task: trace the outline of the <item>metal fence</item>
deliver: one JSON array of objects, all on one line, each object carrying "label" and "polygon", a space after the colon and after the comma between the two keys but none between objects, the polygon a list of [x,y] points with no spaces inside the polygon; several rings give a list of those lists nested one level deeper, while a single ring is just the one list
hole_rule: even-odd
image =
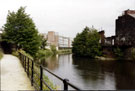
[{"label": "metal fence", "polygon": [[[55,90],[50,87],[52,86],[49,86],[47,82],[43,79],[43,71],[46,71],[52,75],[57,78],[61,81],[63,82],[64,89],[62,90],[68,90],[68,86],[69,86],[76,90],[81,90],[81,89],[77,87],[71,83],[70,83],[68,79],[64,79],[57,75],[52,72],[46,68],[41,65],[38,64],[33,61],[35,60],[33,60],[19,52],[19,57],[23,66],[25,70],[25,71],[30,79],[31,81],[31,85],[35,87],[36,90],[41,90],[39,91],[45,90],[47,90],[43,88],[43,85],[45,85],[48,89],[52,91],[53,90]],[[38,69],[39,69],[39,71],[35,71]],[[38,81],[35,80],[38,79]]]}]

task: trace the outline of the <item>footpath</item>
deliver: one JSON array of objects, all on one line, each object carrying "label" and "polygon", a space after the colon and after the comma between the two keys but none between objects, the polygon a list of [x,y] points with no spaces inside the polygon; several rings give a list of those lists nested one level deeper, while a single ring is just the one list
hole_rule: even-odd
[{"label": "footpath", "polygon": [[1,85],[0,88],[1,86],[0,90],[34,90],[34,87],[32,87],[29,79],[27,76],[27,75],[24,70],[21,64],[19,59],[17,57],[10,55],[4,55],[2,59],[0,61],[0,75],[1,79],[0,81]]}]

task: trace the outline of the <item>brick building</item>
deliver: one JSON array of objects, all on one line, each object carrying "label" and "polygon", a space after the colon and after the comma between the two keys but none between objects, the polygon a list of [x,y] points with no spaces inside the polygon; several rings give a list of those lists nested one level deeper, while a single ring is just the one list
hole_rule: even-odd
[{"label": "brick building", "polygon": [[60,44],[58,42],[59,38],[58,33],[57,33],[53,31],[49,31],[47,35],[47,42],[49,45],[53,45],[58,46]]},{"label": "brick building", "polygon": [[116,18],[116,23],[114,24],[116,24],[115,28],[116,26],[115,34],[116,32],[115,36],[107,37],[104,36],[104,31],[101,31],[99,32],[100,36],[100,40],[101,38],[100,42],[102,45],[109,46],[114,46],[112,45],[117,46],[131,46],[135,47],[135,10],[127,10],[123,12],[122,16],[119,16],[117,20]]},{"label": "brick building", "polygon": [[135,10],[127,10],[125,11],[124,11],[123,15],[118,17],[118,19],[116,21],[116,38],[115,45],[119,45],[120,46],[124,45],[129,46],[134,46],[135,48]]},{"label": "brick building", "polygon": [[53,31],[48,31],[48,33],[47,34],[43,33],[45,34],[40,34],[44,36],[45,39],[46,37],[48,46],[53,45],[57,46],[55,47],[60,47],[67,48],[71,47],[72,42],[70,38],[68,37],[57,35],[59,34]]},{"label": "brick building", "polygon": [[99,33],[100,39],[99,44],[100,42],[102,46],[103,45],[105,44],[105,34],[104,30],[97,32]]}]

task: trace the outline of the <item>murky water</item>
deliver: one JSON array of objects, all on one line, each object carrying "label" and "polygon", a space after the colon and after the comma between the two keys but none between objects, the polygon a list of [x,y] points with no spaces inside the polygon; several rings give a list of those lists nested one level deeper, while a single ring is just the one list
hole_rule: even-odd
[{"label": "murky water", "polygon": [[[115,61],[104,61],[94,60],[87,58],[78,58],[72,57],[72,54],[67,54],[69,55],[60,55],[48,58],[47,60],[43,62],[43,65],[49,69],[56,74],[62,77],[63,78],[68,78],[70,82],[74,84],[78,87],[84,90],[106,90],[125,89],[135,89],[135,62],[131,62]],[[53,82],[60,85],[59,88],[61,87],[62,89],[62,82],[57,79],[46,72],[46,73]]]}]

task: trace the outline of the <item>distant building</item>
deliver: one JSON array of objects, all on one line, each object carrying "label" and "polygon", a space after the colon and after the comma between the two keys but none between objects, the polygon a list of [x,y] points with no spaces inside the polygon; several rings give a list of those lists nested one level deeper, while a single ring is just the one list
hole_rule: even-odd
[{"label": "distant building", "polygon": [[58,46],[59,44],[58,40],[59,38],[58,33],[57,33],[53,31],[49,31],[47,35],[47,42],[49,45],[53,45]]},{"label": "distant building", "polygon": [[99,33],[100,37],[100,43],[105,46],[114,46],[112,45],[119,46],[134,46],[135,48],[135,10],[128,10],[124,11],[123,15],[118,17],[118,19],[116,19],[116,31],[115,29],[116,34],[115,36],[107,37],[104,36],[104,31],[100,31]]},{"label": "distant building", "polygon": [[98,32],[100,36],[99,44],[100,42],[102,46],[105,42],[105,33],[103,29],[102,31]]},{"label": "distant building", "polygon": [[116,43],[115,41],[116,45],[126,45],[128,46],[131,45],[135,46],[135,10],[127,10],[125,11],[124,11],[123,15],[118,17],[118,19],[116,21]]},{"label": "distant building", "polygon": [[45,34],[42,33],[42,37],[43,35],[45,39],[46,37],[48,46],[53,45],[57,46],[55,47],[60,47],[64,48],[73,47],[71,46],[72,42],[71,39],[68,37],[57,35],[59,34],[53,31],[48,31],[48,33],[47,34],[43,33]]}]

